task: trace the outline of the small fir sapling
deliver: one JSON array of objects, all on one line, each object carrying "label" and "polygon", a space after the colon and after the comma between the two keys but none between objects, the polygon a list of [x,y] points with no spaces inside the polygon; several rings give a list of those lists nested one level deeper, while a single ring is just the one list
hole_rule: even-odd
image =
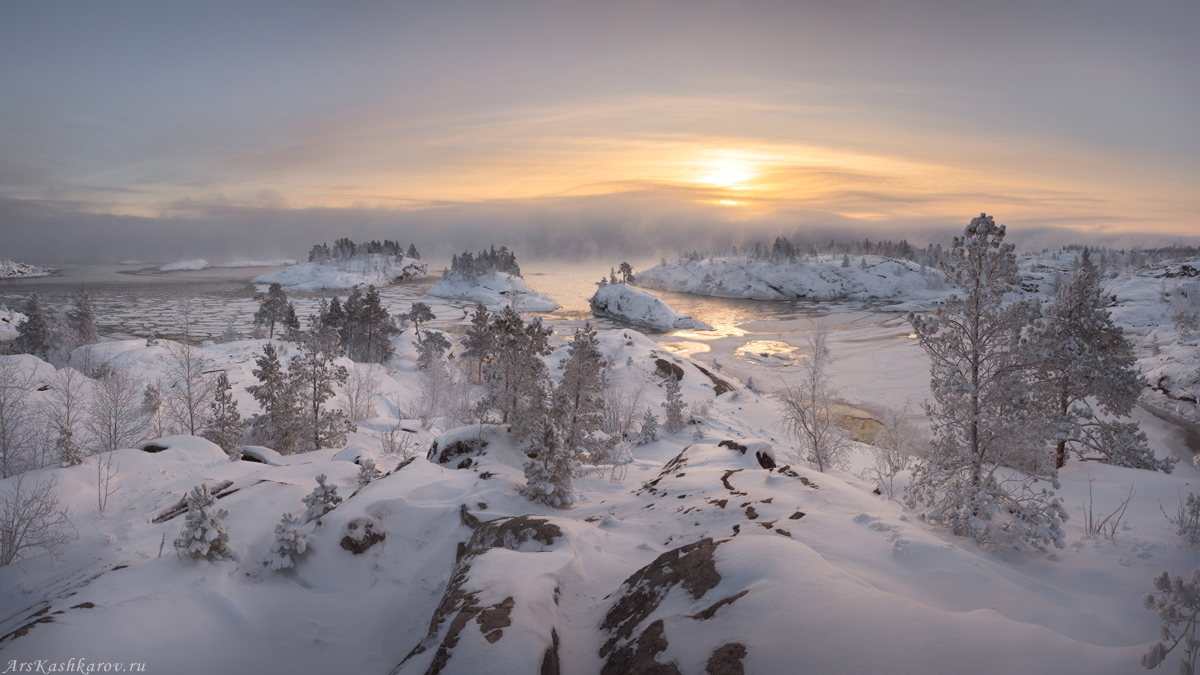
[{"label": "small fir sapling", "polygon": [[669,433],[676,433],[683,430],[686,426],[685,407],[678,378],[672,370],[666,381],[666,400],[663,405],[666,411],[664,429]]},{"label": "small fir sapling", "polygon": [[1170,652],[1180,645],[1184,644],[1184,657],[1181,661],[1179,672],[1185,675],[1195,675],[1197,663],[1200,659],[1200,641],[1197,637],[1197,617],[1200,613],[1200,567],[1191,571],[1191,581],[1185,582],[1181,576],[1170,577],[1167,571],[1154,578],[1153,583],[1158,594],[1147,594],[1143,596],[1143,608],[1155,612],[1162,621],[1160,639],[1142,658],[1141,663],[1145,669],[1153,669],[1162,663]]},{"label": "small fir sapling", "polygon": [[76,466],[82,464],[84,460],[82,450],[76,442],[74,432],[70,427],[64,426],[59,428],[59,433],[56,444],[57,453],[62,467]]},{"label": "small fir sapling", "polygon": [[223,520],[229,515],[228,511],[217,507],[217,500],[210,492],[206,483],[193,488],[187,497],[188,509],[184,525],[179,536],[174,543],[178,555],[197,559],[218,560],[232,557],[232,551],[229,544],[229,536],[223,525]]},{"label": "small fir sapling", "polygon": [[638,445],[644,445],[659,440],[659,421],[652,409],[648,407],[642,419],[639,437],[638,441]]},{"label": "small fir sapling", "polygon": [[337,493],[337,486],[332,484],[326,485],[327,478],[325,474],[321,474],[316,477],[317,487],[307,496],[302,500],[307,507],[303,518],[304,522],[318,521],[324,515],[333,509],[342,499]]},{"label": "small fir sapling", "polygon": [[362,458],[359,463],[360,469],[357,477],[359,486],[364,486],[368,484],[373,480],[379,477],[381,473],[376,467],[374,460],[369,458]]},{"label": "small fir sapling", "polygon": [[285,513],[280,521],[275,527],[275,537],[267,555],[262,564],[272,571],[277,571],[295,567],[308,548],[308,534],[298,529],[302,524],[297,518],[290,513]]},{"label": "small fir sapling", "polygon": [[568,508],[575,502],[575,493],[572,477],[578,472],[579,466],[571,451],[564,447],[552,422],[545,420],[538,432],[534,435],[524,468],[527,484],[521,491],[522,495],[533,501],[557,508]]}]

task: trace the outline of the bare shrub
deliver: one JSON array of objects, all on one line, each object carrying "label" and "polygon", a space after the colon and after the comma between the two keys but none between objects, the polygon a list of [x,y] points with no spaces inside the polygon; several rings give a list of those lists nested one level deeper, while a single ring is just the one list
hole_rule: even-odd
[{"label": "bare shrub", "polygon": [[836,393],[829,380],[828,371],[828,329],[819,323],[806,338],[811,355],[804,360],[799,377],[792,382],[784,382],[783,391],[778,394],[782,407],[777,423],[786,434],[799,442],[801,451],[793,459],[811,462],[820,472],[843,464],[846,451],[849,447],[848,440],[838,423],[834,408]]},{"label": "bare shrub", "polygon": [[1132,485],[1126,498],[1120,502],[1113,512],[1102,518],[1095,514],[1094,510],[1090,475],[1089,478],[1089,500],[1083,507],[1084,521],[1084,536],[1101,535],[1105,540],[1114,541],[1116,533],[1119,529],[1129,504],[1135,495]]},{"label": "bare shrub", "polygon": [[33,480],[24,475],[17,475],[6,490],[0,492],[0,566],[7,565],[19,559],[25,558],[29,552],[40,549],[57,561],[62,548],[70,540],[65,528],[70,522],[64,510],[60,510],[55,492],[56,482],[54,476]]},{"label": "bare shrub", "polygon": [[379,393],[380,381],[376,374],[376,364],[371,364],[364,368],[360,364],[350,371],[344,390],[345,402],[343,407],[349,419],[355,422],[375,417],[374,399]]},{"label": "bare shrub", "polygon": [[98,452],[110,452],[117,449],[129,447],[140,438],[146,426],[146,421],[141,412],[142,396],[136,381],[124,370],[113,370],[96,383],[90,400],[86,425]]},{"label": "bare shrub", "polygon": [[32,373],[24,370],[16,363],[7,359],[0,359],[0,478],[6,478],[34,467],[34,442],[37,431],[34,412],[29,405],[29,393],[32,388]]}]

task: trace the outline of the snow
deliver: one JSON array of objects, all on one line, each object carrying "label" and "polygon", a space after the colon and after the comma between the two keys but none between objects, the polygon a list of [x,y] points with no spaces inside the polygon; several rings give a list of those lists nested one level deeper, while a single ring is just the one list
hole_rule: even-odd
[{"label": "snow", "polygon": [[52,269],[9,260],[5,258],[0,258],[0,279],[15,278],[27,278],[47,276],[52,275],[56,270]]},{"label": "snow", "polygon": [[266,260],[258,261],[250,260],[234,261],[213,265],[213,267],[222,268],[242,268],[265,267],[283,267],[292,266],[297,264],[297,260],[293,259],[276,259],[274,260]]},{"label": "snow", "polygon": [[0,304],[0,342],[8,342],[16,339],[18,335],[17,326],[27,319],[26,315],[8,308],[7,306]]},{"label": "snow", "polygon": [[[53,619],[0,642],[6,661],[82,656],[91,661],[146,661],[148,672],[372,672],[425,673],[459,610],[429,629],[450,588],[459,588],[485,609],[513,600],[501,636],[483,632],[484,619],[468,618],[442,673],[537,672],[556,635],[561,672],[600,672],[601,622],[618,603],[626,580],[664,554],[709,537],[718,543],[712,560],[719,581],[696,597],[683,585],[666,586],[656,605],[630,629],[635,637],[662,619],[665,648],[654,657],[687,673],[702,673],[713,649],[735,641],[745,646],[744,672],[909,672],[932,673],[1140,673],[1139,657],[1158,635],[1159,620],[1139,603],[1157,573],[1184,574],[1200,563],[1200,548],[1180,540],[1162,515],[1200,483],[1200,472],[1184,462],[1170,475],[1071,461],[1061,473],[1061,491],[1070,512],[1066,549],[1054,552],[991,550],[927,524],[853,473],[795,465],[787,472],[761,468],[759,452],[784,465],[796,448],[777,432],[775,399],[747,391],[729,377],[627,328],[598,332],[613,386],[644,392],[644,405],[660,414],[664,396],[659,361],[680,366],[683,400],[709,408],[687,430],[637,448],[624,477],[593,466],[574,482],[580,496],[574,509],[557,510],[524,500],[523,452],[506,425],[463,426],[437,435],[438,446],[483,435],[489,443],[465,468],[425,458],[433,432],[397,415],[418,395],[410,335],[397,338],[404,352],[381,367],[378,417],[360,422],[343,447],[284,457],[267,448],[244,450],[265,462],[232,461],[212,443],[191,437],[153,439],[163,452],[123,449],[112,453],[119,485],[103,518],[96,511],[96,457],[77,467],[38,469],[29,478],[52,477],[75,528],[58,564],[42,553],[0,569],[0,637],[47,615]],[[868,325],[861,312],[847,312],[832,347],[833,375],[855,401],[887,403],[927,396],[928,364],[897,325]],[[207,563],[177,558],[171,547],[184,518],[152,522],[196,484],[234,483],[218,501],[237,559]],[[299,515],[319,473],[346,499],[317,522],[302,524],[310,546],[293,571],[272,572],[262,565],[283,512]],[[170,344],[130,340],[94,344],[92,357],[126,369],[142,384],[161,377]],[[214,368],[227,373],[243,417],[258,410],[246,387],[265,339],[203,347]],[[482,521],[524,516],[559,528],[550,543],[520,535],[461,556],[476,531],[464,523],[463,510]],[[1125,324],[1163,321],[1155,277],[1112,280]],[[1102,518],[1132,489],[1135,495],[1113,540],[1083,534],[1083,506],[1091,499]],[[421,447],[410,463],[381,451],[380,432],[400,422],[413,429]],[[1174,429],[1139,410],[1138,416],[1157,454],[1186,454]],[[365,522],[387,538],[356,556],[341,541]],[[1190,362],[1168,320],[1139,328],[1158,331],[1178,370]],[[54,367],[28,355],[4,356],[44,383]],[[365,457],[390,474],[358,489],[356,460]],[[855,444],[851,460],[856,469],[871,462],[867,446]],[[558,336],[546,363],[553,374],[565,351]],[[693,617],[745,591],[704,620]],[[753,354],[783,353],[780,346],[759,344]],[[871,337],[902,335],[881,350]],[[732,386],[719,396],[708,372]],[[287,358],[297,345],[275,341]],[[726,439],[748,450],[720,446]]]},{"label": "snow", "polygon": [[211,266],[207,260],[199,259],[194,260],[183,261],[162,265],[158,270],[163,272],[184,271],[197,271],[207,269]]},{"label": "snow", "polygon": [[560,304],[547,294],[534,291],[523,278],[498,271],[493,271],[481,277],[474,283],[451,277],[443,277],[427,291],[428,295],[445,298],[465,300],[482,303],[493,311],[508,305],[519,311],[538,312],[550,312],[559,308]]},{"label": "snow", "polygon": [[[663,263],[635,274],[637,286],[718,297],[766,300],[786,300],[803,299],[816,301],[893,299],[928,303],[948,294],[942,272],[926,269],[924,275],[915,263],[870,255],[852,257],[850,266],[842,268],[842,256],[821,255],[810,261],[804,258],[793,260],[756,259],[743,256],[723,256],[700,260],[679,259]],[[864,256],[867,267],[859,267]]]},{"label": "snow", "polygon": [[603,285],[589,300],[593,313],[618,319],[632,324],[663,331],[676,330],[712,330],[712,326],[673,309],[659,298],[643,290],[624,284]]},{"label": "snow", "polygon": [[279,282],[286,290],[306,291],[329,290],[346,290],[358,285],[387,286],[395,282],[424,277],[427,272],[427,262],[407,257],[397,260],[389,256],[373,255],[344,261],[325,263],[301,263],[255,277],[250,282],[261,286]]}]

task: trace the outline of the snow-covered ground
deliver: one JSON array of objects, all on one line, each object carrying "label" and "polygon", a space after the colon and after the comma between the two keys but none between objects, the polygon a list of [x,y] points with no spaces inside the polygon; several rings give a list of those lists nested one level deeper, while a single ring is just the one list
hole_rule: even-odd
[{"label": "snow-covered ground", "polygon": [[[471,427],[442,434],[432,460],[423,452],[407,464],[382,452],[381,431],[400,423],[424,449],[440,434],[403,417],[418,393],[411,335],[396,338],[398,354],[382,372],[376,417],[362,422],[343,447],[269,459],[276,464],[230,460],[215,446],[187,436],[163,439],[158,453],[126,448],[113,454],[118,488],[103,518],[96,511],[96,456],[79,467],[35,470],[25,480],[57,477],[57,494],[75,526],[59,564],[40,554],[0,570],[0,648],[5,662],[82,657],[91,662],[145,662],[147,672],[425,673],[536,672],[548,663],[564,673],[628,672],[662,663],[663,672],[704,673],[711,663],[740,663],[745,672],[1062,673],[1134,673],[1160,622],[1139,600],[1162,570],[1185,575],[1200,562],[1198,548],[1179,538],[1164,517],[1200,478],[1186,462],[1170,475],[1071,461],[1062,473],[1061,494],[1072,517],[1066,524],[1067,548],[1050,552],[989,550],[922,521],[855,474],[870,461],[866,446],[856,445],[848,470],[820,473],[790,457],[794,447],[775,428],[777,405],[707,365],[674,353],[632,329],[601,331],[599,340],[614,388],[643,392],[644,403],[657,411],[664,398],[662,374],[679,368],[685,402],[696,405],[689,429],[635,449],[633,462],[619,471],[594,466],[575,483],[580,495],[575,508],[556,511],[521,498],[523,453],[504,426]],[[218,501],[238,559],[209,563],[176,558],[171,545],[184,519],[166,512],[194,484],[233,481]],[[317,523],[304,524],[311,549],[294,571],[275,574],[261,565],[282,512],[299,514],[320,473],[347,499]],[[264,340],[248,340],[205,348],[205,354],[230,377],[243,416],[257,411],[245,388]],[[127,368],[143,383],[160,375],[168,348],[133,340],[97,345],[92,355]],[[1083,505],[1091,499],[1097,514],[1108,515],[1132,488],[1134,495],[1113,539],[1084,535]],[[1142,420],[1157,454],[1179,453],[1168,427],[1150,418]],[[391,473],[358,490],[356,460],[364,456]],[[30,357],[8,357],[36,369],[33,397],[53,368]],[[385,537],[359,554],[351,552],[366,525]],[[450,440],[486,440],[483,449],[455,455]],[[834,373],[850,372],[860,356],[843,351]],[[550,371],[566,352],[556,336]],[[759,454],[792,468],[765,468]]]},{"label": "snow-covered ground", "polygon": [[0,279],[15,278],[26,278],[48,276],[52,275],[55,271],[54,269],[32,265],[25,263],[12,261],[4,258],[0,258]]},{"label": "snow-covered ground", "polygon": [[264,260],[260,261],[248,260],[234,261],[213,265],[213,267],[224,268],[242,268],[265,267],[286,267],[298,264],[296,259],[276,259],[274,260]]},{"label": "snow-covered ground", "polygon": [[643,290],[625,284],[617,283],[601,286],[589,301],[593,312],[599,315],[612,317],[629,323],[657,330],[712,330],[712,326],[672,308],[659,298]]},{"label": "snow-covered ground", "polygon": [[184,271],[197,271],[207,269],[211,267],[210,263],[206,260],[200,259],[181,261],[162,265],[158,270],[163,272]]},{"label": "snow-covered ground", "polygon": [[909,261],[889,259],[871,255],[851,257],[849,266],[842,267],[842,256],[822,255],[810,259],[782,260],[758,259],[745,256],[721,256],[699,260],[679,259],[663,263],[635,274],[637,286],[718,297],[766,300],[886,300],[899,299],[919,302],[939,299],[948,293],[942,272],[924,268]]},{"label": "snow-covered ground", "polygon": [[481,303],[493,310],[509,305],[520,311],[537,312],[548,312],[559,308],[560,304],[547,294],[534,291],[523,278],[498,271],[493,271],[478,278],[472,283],[457,277],[443,277],[426,292],[431,296],[472,301]]},{"label": "snow-covered ground", "polygon": [[398,260],[390,256],[370,255],[343,261],[324,263],[302,263],[258,276],[251,280],[253,284],[266,285],[279,282],[286,290],[307,291],[330,290],[348,290],[357,285],[386,286],[395,282],[424,277],[427,273],[427,262],[407,257]]}]

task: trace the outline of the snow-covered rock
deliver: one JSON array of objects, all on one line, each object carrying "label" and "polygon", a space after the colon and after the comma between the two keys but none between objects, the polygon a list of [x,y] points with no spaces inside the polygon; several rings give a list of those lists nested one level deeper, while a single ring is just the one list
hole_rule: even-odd
[{"label": "snow-covered rock", "polygon": [[24,314],[10,309],[7,306],[0,304],[0,342],[6,342],[14,340],[18,337],[17,326],[27,318]]},{"label": "snow-covered rock", "polygon": [[509,305],[518,311],[539,312],[548,312],[559,308],[560,304],[547,294],[534,291],[523,278],[498,271],[494,271],[480,277],[473,283],[457,277],[444,277],[426,292],[431,296],[479,302],[493,310]]},{"label": "snow-covered rock", "polygon": [[199,259],[194,260],[183,261],[162,265],[158,270],[163,272],[182,271],[195,271],[207,269],[211,266],[207,260]]},{"label": "snow-covered rock", "polygon": [[726,256],[700,260],[679,259],[661,264],[636,274],[636,284],[645,287],[719,297],[765,300],[787,300],[804,299],[817,301],[894,299],[909,300],[933,300],[948,294],[941,271],[926,269],[924,275],[916,263],[866,255],[866,268],[862,267],[861,257],[855,256],[848,267],[842,267],[841,256],[822,255],[816,261],[755,259],[743,256]]},{"label": "snow-covered rock", "polygon": [[712,326],[702,321],[695,319],[672,308],[659,298],[643,290],[624,284],[608,284],[599,288],[589,300],[593,312],[599,315],[607,316],[638,325],[658,330],[712,330]]},{"label": "snow-covered rock", "polygon": [[9,260],[4,258],[0,258],[0,279],[9,278],[25,278],[47,276],[52,274],[56,271],[51,268],[47,268]]},{"label": "snow-covered rock", "polygon": [[326,290],[346,290],[358,285],[365,286],[369,285],[384,286],[397,282],[423,277],[427,275],[427,263],[421,260],[405,257],[401,259],[380,255],[372,255],[343,261],[323,263],[301,263],[255,277],[250,282],[262,285],[278,283],[287,290],[307,291]]}]

